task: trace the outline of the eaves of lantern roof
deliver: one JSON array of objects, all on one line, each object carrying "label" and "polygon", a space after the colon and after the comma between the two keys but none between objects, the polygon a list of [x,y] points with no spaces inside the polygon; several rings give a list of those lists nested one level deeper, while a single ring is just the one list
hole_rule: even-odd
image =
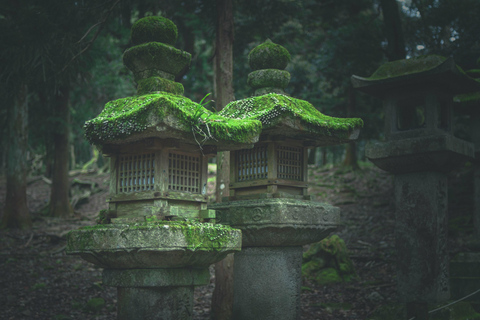
[{"label": "eaves of lantern roof", "polygon": [[248,147],[258,141],[262,123],[253,119],[238,120],[220,116],[206,109],[201,105],[183,96],[165,92],[157,92],[148,94],[118,99],[107,103],[103,111],[95,118],[85,123],[85,135],[90,142],[98,146],[127,144],[150,138],[170,139],[189,144],[203,146],[216,146],[218,150],[233,150]]},{"label": "eaves of lantern roof", "polygon": [[223,108],[219,115],[233,119],[246,120],[259,120],[262,124],[262,137],[267,136],[282,139],[302,140],[305,145],[312,146],[324,146],[340,144],[351,141],[357,138],[360,130],[363,126],[363,121],[358,118],[339,118],[327,116],[318,111],[312,104],[306,101],[290,97],[284,94],[271,93],[263,95],[252,97],[231,102]]},{"label": "eaves of lantern roof", "polygon": [[454,94],[468,93],[480,90],[480,84],[466,74],[454,61],[451,57],[447,58],[437,55],[427,55],[414,58],[394,61],[386,63],[381,66],[369,77],[352,76],[351,80],[354,87],[364,92],[374,96],[383,97],[389,94],[412,89],[419,90],[423,88],[437,88],[447,93]]}]

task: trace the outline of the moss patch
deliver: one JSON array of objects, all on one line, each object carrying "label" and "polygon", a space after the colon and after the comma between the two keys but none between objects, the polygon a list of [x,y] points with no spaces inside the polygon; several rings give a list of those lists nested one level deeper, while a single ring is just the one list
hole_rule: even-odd
[{"label": "moss patch", "polygon": [[264,130],[275,126],[285,119],[289,118],[300,121],[301,130],[308,132],[327,136],[349,134],[352,130],[363,127],[363,121],[358,118],[338,118],[327,116],[318,111],[313,105],[306,101],[275,93],[271,93],[265,95],[243,99],[229,103],[219,114],[226,117],[237,119],[253,119],[261,121]]},{"label": "moss patch", "polygon": [[254,89],[265,87],[275,87],[283,89],[287,86],[290,80],[290,73],[286,71],[282,70],[274,69],[264,69],[258,70],[253,72],[248,75],[247,84]]},{"label": "moss patch", "polygon": [[291,60],[291,57],[288,51],[282,46],[274,43],[270,40],[266,40],[263,44],[261,44],[250,51],[248,56],[249,64],[252,70],[269,69],[279,69],[283,70]]},{"label": "moss patch", "polygon": [[152,93],[159,91],[169,92],[178,95],[183,95],[184,91],[183,84],[179,83],[159,77],[150,77],[146,79],[139,80],[137,90],[138,95],[142,95]]},{"label": "moss patch", "polygon": [[132,43],[136,45],[148,42],[160,42],[172,45],[177,41],[178,31],[176,25],[170,20],[166,18],[157,16],[150,16],[141,19],[134,23],[131,30],[131,35]]},{"label": "moss patch", "polygon": [[[231,236],[237,230],[225,225],[206,223],[202,223],[198,221],[160,221],[156,222],[145,222],[132,224],[127,226],[119,224],[108,224],[82,227],[78,230],[72,231],[75,236],[69,234],[67,244],[67,252],[87,250],[91,249],[92,243],[96,243],[94,233],[107,234],[109,230],[115,231],[117,228],[125,232],[135,230],[149,230],[158,229],[162,230],[167,229],[174,233],[181,232],[187,244],[187,249],[194,251],[212,251],[224,250],[227,244],[231,243]],[[138,243],[132,243],[133,247]]]},{"label": "moss patch", "polygon": [[377,80],[396,77],[402,76],[410,74],[419,73],[427,71],[436,67],[443,63],[446,59],[445,57],[437,55],[428,55],[414,58],[408,59],[399,60],[386,63],[379,67],[375,72],[369,79],[373,80]]},{"label": "moss patch", "polygon": [[309,250],[304,253],[302,267],[302,276],[306,277],[320,285],[330,284],[328,283],[347,282],[357,277],[353,264],[349,257],[344,241],[336,235],[332,235],[332,236],[310,246]]},{"label": "moss patch", "polygon": [[126,67],[135,73],[144,71],[150,69],[158,69],[174,75],[178,74],[186,65],[190,64],[191,56],[189,53],[175,48],[169,45],[158,42],[150,42],[138,45],[126,50],[123,56],[123,61]]},{"label": "moss patch", "polygon": [[141,133],[148,129],[152,128],[165,123],[168,117],[170,125],[174,125],[176,129],[191,134],[194,141],[193,132],[198,129],[204,132],[209,131],[214,139],[234,143],[251,143],[261,130],[260,122],[253,120],[236,120],[217,115],[185,97],[169,93],[161,92],[153,94],[123,98],[107,103],[101,114],[95,118],[86,122],[84,128],[86,137],[91,143],[99,145],[117,140],[121,140],[135,134]]}]

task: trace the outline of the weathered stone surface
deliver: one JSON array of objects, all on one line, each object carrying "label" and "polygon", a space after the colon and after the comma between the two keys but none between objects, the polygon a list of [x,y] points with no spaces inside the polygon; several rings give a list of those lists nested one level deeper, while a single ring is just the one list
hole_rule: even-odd
[{"label": "weathered stone surface", "polygon": [[436,135],[414,138],[382,142],[369,142],[365,148],[365,154],[367,158],[380,168],[392,173],[404,173],[420,171],[434,171],[447,172],[453,169],[456,165],[460,164],[474,156],[474,150],[472,144],[448,134]]},{"label": "weathered stone surface", "polygon": [[302,246],[294,247],[257,247],[245,248],[240,252],[235,254],[234,275],[235,282],[234,289],[233,320],[250,320],[254,319],[271,320],[290,320],[299,319],[300,315],[301,264],[302,258]]},{"label": "weathered stone surface", "polygon": [[396,226],[397,274],[397,288],[400,301],[407,302],[438,302],[449,299],[449,288],[448,257],[447,246],[447,179],[446,175],[438,172],[417,172],[419,173],[399,174],[395,176]]},{"label": "weathered stone surface", "polygon": [[340,223],[339,208],[323,203],[282,198],[276,199],[246,200],[227,202],[211,205],[211,208],[216,210],[218,223],[229,225],[242,230],[243,240],[243,247],[262,246],[298,246],[322,240],[332,231],[336,229]]},{"label": "weathered stone surface", "polygon": [[178,287],[141,287],[137,288],[123,287],[119,287],[117,291],[118,301],[117,320],[154,320],[163,319],[168,320],[172,319],[179,320],[188,320],[192,319],[194,302],[193,301],[193,286],[182,286]]},{"label": "weathered stone surface", "polygon": [[103,225],[71,231],[68,235],[66,250],[68,254],[78,254],[85,260],[105,268],[121,269],[154,268],[179,268],[189,266],[206,266],[224,258],[227,254],[241,249],[241,231],[233,229],[206,223],[199,223],[195,225],[171,223],[164,223],[155,224],[119,225],[121,224]]},{"label": "weathered stone surface", "polygon": [[202,268],[178,268],[156,269],[105,269],[103,272],[103,283],[108,286],[123,287],[157,287],[180,286],[190,286],[207,285],[210,279],[210,275],[207,267]]}]

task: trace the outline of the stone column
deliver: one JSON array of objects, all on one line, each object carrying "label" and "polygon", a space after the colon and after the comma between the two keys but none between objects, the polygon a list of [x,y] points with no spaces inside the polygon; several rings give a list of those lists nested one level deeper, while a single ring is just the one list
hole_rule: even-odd
[{"label": "stone column", "polygon": [[300,304],[302,245],[319,241],[325,238],[331,231],[335,230],[339,223],[339,209],[328,204],[302,200],[281,198],[277,199],[248,200],[225,202],[212,205],[217,213],[217,219],[222,224],[226,224],[242,230],[242,252],[235,254],[234,271],[234,287],[233,320],[250,320],[254,319],[271,320],[295,320],[300,318]]},{"label": "stone column", "polygon": [[238,320],[249,319],[282,320],[299,319],[301,280],[302,246],[292,247],[253,247],[243,248],[241,252],[235,255],[234,272],[235,285],[234,292],[233,319]]},{"label": "stone column", "polygon": [[414,302],[426,304],[431,301],[443,301],[449,299],[448,253],[446,248],[448,227],[447,214],[447,178],[445,174],[438,172],[415,172],[417,173],[396,174],[395,180],[396,225],[395,234],[397,257],[397,286],[399,298],[406,303]]},{"label": "stone column", "polygon": [[194,286],[201,285],[205,285],[209,283],[210,276],[207,268],[182,268],[178,269],[105,269],[103,273],[103,284],[117,287],[118,301],[117,319],[122,320],[147,320],[166,319],[185,320],[192,319],[193,311],[193,294]]}]

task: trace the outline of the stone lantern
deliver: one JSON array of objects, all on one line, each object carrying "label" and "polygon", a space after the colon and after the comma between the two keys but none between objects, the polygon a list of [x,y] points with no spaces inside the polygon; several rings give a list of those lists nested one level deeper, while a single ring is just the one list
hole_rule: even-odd
[{"label": "stone lantern", "polygon": [[104,224],[72,231],[68,237],[67,253],[79,255],[86,260],[104,268],[103,277],[104,284],[118,287],[118,319],[191,319],[193,308],[193,287],[209,283],[208,266],[241,248],[241,231],[214,224],[215,211],[207,209],[206,185],[207,179],[207,159],[218,151],[250,146],[257,141],[262,123],[252,120],[234,120],[216,115],[183,96],[183,85],[174,81],[174,77],[189,64],[191,55],[173,47],[177,34],[176,26],[169,20],[161,17],[147,17],[136,22],[132,28],[132,47],[123,54],[124,63],[133,73],[138,86],[138,95],[108,102],[100,115],[85,124],[86,137],[111,159],[110,191],[108,196],[109,208],[102,216]]},{"label": "stone lantern", "polygon": [[234,119],[254,119],[262,122],[262,132],[259,140],[252,149],[235,150],[230,153],[230,195],[227,202],[213,204],[219,222],[242,230],[242,253],[235,253],[233,319],[298,319],[300,307],[301,268],[303,245],[321,240],[339,225],[339,209],[328,204],[311,201],[307,191],[307,148],[339,144],[356,139],[363,124],[362,119],[342,119],[325,116],[308,102],[290,97],[284,92],[291,75],[284,70],[291,57],[285,48],[268,40],[249,52],[249,63],[254,71],[248,75],[248,82],[255,90],[255,96],[229,103],[219,114]]},{"label": "stone lantern", "polygon": [[424,56],[417,58],[390,62],[383,65],[369,78],[352,76],[353,85],[360,90],[383,99],[385,114],[385,142],[368,143],[365,150],[367,158],[380,168],[395,174],[396,234],[397,266],[397,289],[400,300],[406,302],[408,316],[420,319],[428,318],[427,303],[436,303],[450,298],[447,244],[447,180],[446,173],[462,162],[474,155],[473,145],[453,136],[452,110],[453,96],[459,93],[478,90],[479,85],[460,70],[451,58],[436,56]]}]

